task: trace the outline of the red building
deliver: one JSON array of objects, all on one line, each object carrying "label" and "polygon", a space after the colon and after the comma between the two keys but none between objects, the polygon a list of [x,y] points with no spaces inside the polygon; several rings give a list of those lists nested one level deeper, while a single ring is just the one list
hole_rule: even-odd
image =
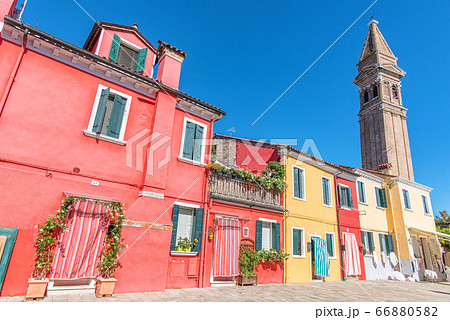
[{"label": "red building", "polygon": [[[204,208],[208,209],[206,164],[212,148],[205,143],[212,138],[213,123],[225,114],[222,110],[178,90],[181,66],[185,56],[184,52],[162,41],[155,47],[141,33],[136,26],[130,27],[106,23],[96,23],[82,49],[9,17],[16,1],[1,1],[0,78],[0,236],[7,240],[0,267],[0,295],[25,295],[35,256],[36,227],[59,209],[64,198],[69,195],[77,195],[90,200],[116,201],[124,204],[126,218],[122,234],[125,246],[119,260],[122,266],[116,273],[117,282],[115,292],[155,291],[178,287],[196,287],[208,282],[203,280],[202,251],[210,243],[202,236],[207,223]],[[92,288],[96,274],[70,273],[66,277],[51,279],[49,289],[76,285],[80,288]],[[179,237],[199,240],[192,253],[176,252]],[[153,71],[157,66],[158,71],[154,77]]]},{"label": "red building", "polygon": [[357,196],[356,182],[357,176],[346,171],[337,175],[336,180],[337,189],[336,192],[338,196],[336,197],[337,205],[337,215],[338,227],[340,230],[340,239],[342,260],[343,278],[356,277],[360,280],[365,280],[365,275],[364,256],[360,247],[362,241]]},{"label": "red building", "polygon": [[[208,240],[205,247],[205,268],[204,285],[227,282],[233,283],[239,271],[238,264],[240,244],[247,243],[253,244],[256,250],[269,250],[284,251],[284,212],[282,191],[264,188],[257,184],[238,177],[223,175],[212,169],[209,174],[209,189],[210,201],[206,209]],[[218,162],[227,167],[240,167],[259,174],[268,166],[269,161],[276,161],[280,159],[276,145],[251,140],[215,135],[213,143],[216,149],[216,157]],[[284,283],[284,262],[264,262],[259,264],[255,270],[258,284],[275,283]]]}]

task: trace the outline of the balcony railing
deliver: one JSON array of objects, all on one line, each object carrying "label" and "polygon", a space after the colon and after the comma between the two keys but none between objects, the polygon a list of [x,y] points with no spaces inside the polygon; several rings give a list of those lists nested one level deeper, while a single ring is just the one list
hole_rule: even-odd
[{"label": "balcony railing", "polygon": [[229,176],[221,175],[214,171],[210,171],[209,178],[209,190],[212,198],[220,198],[224,200],[230,198],[226,200],[233,201],[236,199],[236,201],[245,204],[263,207],[266,205],[280,207],[275,209],[281,209],[281,192],[278,190],[269,190],[262,187],[255,183],[242,180]]}]

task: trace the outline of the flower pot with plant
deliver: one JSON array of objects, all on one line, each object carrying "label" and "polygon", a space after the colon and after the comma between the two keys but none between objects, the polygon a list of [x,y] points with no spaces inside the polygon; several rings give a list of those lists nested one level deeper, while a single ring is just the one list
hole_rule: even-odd
[{"label": "flower pot with plant", "polygon": [[187,252],[191,252],[192,250],[195,246],[198,241],[199,240],[195,239],[192,241],[190,241],[187,237],[183,238],[179,237],[176,248],[176,251]]},{"label": "flower pot with plant", "polygon": [[240,273],[237,277],[237,285],[257,285],[257,276],[254,271],[260,260],[260,256],[258,252],[253,249],[249,249],[240,253],[239,259],[239,263]]}]

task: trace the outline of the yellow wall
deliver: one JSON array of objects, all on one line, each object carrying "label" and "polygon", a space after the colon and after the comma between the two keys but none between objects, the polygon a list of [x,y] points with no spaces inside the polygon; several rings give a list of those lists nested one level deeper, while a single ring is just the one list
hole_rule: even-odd
[{"label": "yellow wall", "polygon": [[[285,224],[285,244],[286,252],[291,255],[289,259],[286,263],[286,283],[308,282],[311,281],[311,256],[307,249],[306,243],[310,241],[310,235],[317,235],[326,240],[325,232],[330,232],[334,233],[335,237],[336,259],[331,259],[330,264],[330,277],[326,277],[324,281],[336,281],[341,280],[339,244],[335,200],[335,193],[334,178],[333,174],[309,163],[297,160],[292,157],[287,157],[286,173],[287,185],[285,200],[286,209],[290,212],[286,215]],[[305,170],[305,201],[293,198],[293,164]],[[292,232],[293,227],[299,227],[304,228],[305,234],[305,258],[293,258]],[[331,181],[331,207],[323,205],[322,192],[322,176],[328,177]]]}]

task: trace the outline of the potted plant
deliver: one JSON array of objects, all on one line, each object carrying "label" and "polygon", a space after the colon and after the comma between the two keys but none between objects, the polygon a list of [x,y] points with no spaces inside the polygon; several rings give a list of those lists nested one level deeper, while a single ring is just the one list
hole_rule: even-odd
[{"label": "potted plant", "polygon": [[176,248],[176,251],[187,252],[191,252],[192,248],[194,248],[196,244],[198,241],[199,240],[195,239],[191,242],[187,237],[183,238],[179,237]]},{"label": "potted plant", "polygon": [[257,285],[257,276],[254,271],[256,267],[260,260],[260,256],[258,252],[253,249],[249,249],[240,253],[239,262],[240,273],[237,277],[237,285]]}]

